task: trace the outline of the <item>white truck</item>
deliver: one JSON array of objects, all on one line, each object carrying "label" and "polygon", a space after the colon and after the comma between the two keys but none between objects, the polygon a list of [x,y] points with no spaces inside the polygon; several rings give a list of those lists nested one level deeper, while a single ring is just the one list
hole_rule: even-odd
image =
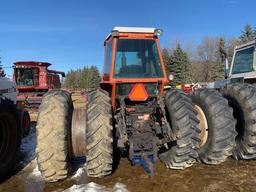
[{"label": "white truck", "polygon": [[[222,88],[228,84],[233,83],[241,83],[256,84],[256,40],[251,41],[251,42],[237,46],[235,47],[232,62],[230,66],[230,68],[226,59],[225,70],[225,80],[222,80],[210,83],[207,83],[207,88],[215,88],[217,89]],[[206,86],[201,85],[204,87]]]}]

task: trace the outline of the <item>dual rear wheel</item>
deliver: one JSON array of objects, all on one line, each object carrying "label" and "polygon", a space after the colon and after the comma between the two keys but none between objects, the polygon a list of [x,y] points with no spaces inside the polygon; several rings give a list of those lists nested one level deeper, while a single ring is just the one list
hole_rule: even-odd
[{"label": "dual rear wheel", "polygon": [[208,164],[218,164],[225,161],[230,156],[236,159],[256,159],[256,124],[255,120],[256,116],[256,89],[254,86],[247,84],[229,84],[219,92],[215,90],[203,89],[199,89],[193,92],[192,97],[200,122],[199,126],[201,131],[200,136],[200,141],[199,158],[201,162]]},{"label": "dual rear wheel", "polygon": [[[37,125],[37,149],[36,149],[38,165],[44,179],[49,182],[54,182],[65,179],[68,175],[71,169],[70,160],[73,157],[79,154],[83,155],[84,148],[86,148],[87,172],[88,176],[95,177],[102,177],[111,173],[112,169],[113,155],[112,125],[111,124],[112,119],[110,99],[107,92],[101,91],[96,91],[91,94],[86,109],[86,118],[76,118],[71,119],[71,115],[73,112],[73,108],[71,94],[66,91],[59,90],[57,91],[49,91],[44,97],[40,106],[39,111]],[[79,137],[80,138],[85,140],[88,144],[85,146],[81,146],[81,150],[74,150],[72,147],[72,137],[76,132],[71,131],[71,124],[76,125],[86,125],[86,133]],[[85,114],[80,111],[76,113],[78,116]],[[77,146],[85,143],[82,142],[77,144]],[[85,121],[87,122],[78,122],[81,121]]]},{"label": "dual rear wheel", "polygon": [[166,152],[160,155],[160,159],[165,163],[168,168],[181,169],[191,166],[195,161],[195,159],[207,164],[218,164],[224,162],[232,153],[236,145],[236,141],[235,140],[237,133],[235,129],[236,120],[233,116],[233,110],[227,99],[222,96],[218,91],[207,89],[199,89],[194,91],[190,97],[181,91],[173,89],[166,92],[165,97],[165,102],[167,113],[169,117],[168,120],[171,126],[172,131],[176,136],[176,141],[172,143],[170,149]]},{"label": "dual rear wheel", "polygon": [[197,112],[197,116],[200,121],[199,127],[201,131],[200,136],[200,148],[198,152],[199,154],[199,160],[207,164],[218,164],[225,161],[232,153],[232,151],[235,145],[235,135],[236,137],[235,127],[236,121],[233,117],[233,111],[231,107],[229,107],[228,102],[218,91],[206,89],[199,89],[194,91],[192,95],[192,99],[195,104],[195,108]]},{"label": "dual rear wheel", "polygon": [[[164,99],[166,110],[167,119],[171,127],[172,131],[176,136],[176,141],[169,143],[169,148],[165,153],[159,154],[159,158],[165,163],[167,167],[175,169],[182,169],[192,166],[196,158],[202,162],[208,164],[218,164],[226,160],[231,155],[237,159],[251,159],[256,158],[256,125],[255,121],[256,111],[256,88],[250,85],[242,85],[229,85],[219,93],[217,90],[199,89],[194,91],[191,97],[180,91],[172,89],[166,92]],[[39,109],[37,129],[38,142],[37,149],[37,159],[41,173],[47,182],[53,182],[67,178],[70,168],[69,160],[72,154],[72,132],[70,131],[71,123],[71,116],[73,109],[71,97],[69,93],[65,91],[50,91],[45,96]],[[90,95],[86,110],[86,129],[85,138],[86,142],[87,174],[92,177],[102,177],[111,174],[113,167],[113,135],[112,114],[110,98],[107,92],[101,90],[97,90]]]}]

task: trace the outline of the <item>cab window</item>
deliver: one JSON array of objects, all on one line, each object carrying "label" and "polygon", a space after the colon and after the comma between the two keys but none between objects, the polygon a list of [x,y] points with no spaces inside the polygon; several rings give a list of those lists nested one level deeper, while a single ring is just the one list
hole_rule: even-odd
[{"label": "cab window", "polygon": [[233,66],[232,73],[233,74],[235,74],[249,72],[253,71],[253,61],[254,51],[254,47],[250,47],[252,48],[245,49],[237,52],[236,53]]},{"label": "cab window", "polygon": [[103,76],[104,80],[110,79],[109,78],[110,73],[110,69],[112,54],[112,41],[106,44],[105,63],[104,67]]},{"label": "cab window", "polygon": [[155,40],[143,39],[118,39],[117,43],[117,47],[115,59],[115,66],[114,77],[117,78],[159,78],[163,77],[163,73],[158,52],[157,47]]}]

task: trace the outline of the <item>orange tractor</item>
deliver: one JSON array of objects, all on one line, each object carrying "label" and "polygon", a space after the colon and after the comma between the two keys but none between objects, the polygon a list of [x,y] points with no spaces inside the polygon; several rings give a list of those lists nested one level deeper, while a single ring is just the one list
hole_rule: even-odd
[{"label": "orange tractor", "polygon": [[[153,173],[153,164],[159,159],[169,168],[176,169],[182,169],[192,166],[196,159],[208,164],[218,164],[224,161],[235,151],[239,152],[235,138],[240,142],[245,137],[236,131],[236,120],[229,102],[217,90],[199,89],[189,95],[179,90],[171,88],[164,92],[164,86],[168,83],[158,39],[163,31],[152,28],[115,27],[104,42],[105,51],[104,66],[100,89],[94,90],[89,94],[86,108],[74,109],[70,94],[65,91],[49,91],[44,97],[40,106],[37,125],[37,144],[37,160],[41,173],[46,181],[53,182],[67,178],[70,168],[70,158],[86,156],[86,166],[88,177],[103,177],[112,173],[118,164],[118,160],[122,157],[128,158],[133,166],[138,164],[143,166],[146,172]],[[240,146],[245,145],[244,141]]]}]

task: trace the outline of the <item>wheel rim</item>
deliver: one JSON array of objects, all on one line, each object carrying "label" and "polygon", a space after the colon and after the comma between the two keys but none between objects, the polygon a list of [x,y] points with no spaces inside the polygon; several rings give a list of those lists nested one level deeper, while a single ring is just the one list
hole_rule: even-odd
[{"label": "wheel rim", "polygon": [[78,108],[73,110],[71,128],[71,155],[74,157],[81,157],[86,155],[86,113],[85,109],[81,108]]},{"label": "wheel rim", "polygon": [[199,120],[200,121],[199,126],[201,132],[199,136],[200,136],[200,145],[199,143],[200,148],[205,145],[206,142],[208,138],[208,134],[209,130],[208,129],[208,125],[206,117],[202,109],[202,108],[197,105],[195,105],[195,108],[197,112],[197,117]]}]

